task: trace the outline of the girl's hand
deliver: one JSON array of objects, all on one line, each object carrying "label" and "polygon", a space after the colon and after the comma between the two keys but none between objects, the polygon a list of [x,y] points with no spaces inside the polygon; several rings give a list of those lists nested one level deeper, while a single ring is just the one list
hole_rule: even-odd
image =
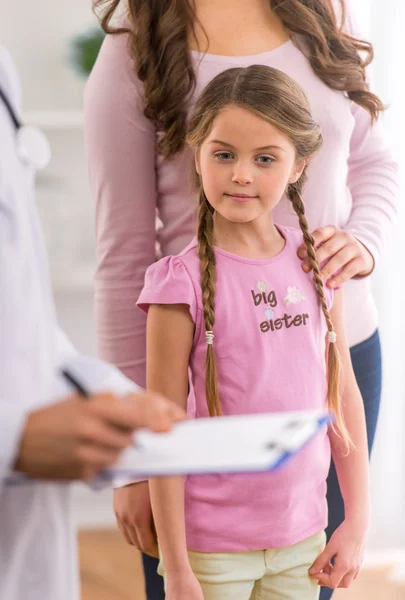
[{"label": "girl's hand", "polygon": [[[321,275],[324,281],[327,281],[327,286],[331,288],[339,286],[346,281],[356,277],[363,277],[368,275],[373,271],[374,265],[374,258],[364,245],[351,234],[337,227],[331,226],[327,226],[315,230],[312,234],[315,240],[316,256],[319,264],[326,262],[321,270]],[[302,244],[298,250],[298,256],[303,260],[302,269],[308,273],[311,269],[305,244]],[[338,275],[329,280],[334,274]]]},{"label": "girl's hand", "polygon": [[204,600],[203,592],[199,582],[191,569],[185,573],[170,577],[170,576],[167,577],[166,592],[166,600]]},{"label": "girl's hand", "polygon": [[[319,585],[334,589],[339,588],[348,588],[358,575],[363,561],[364,553],[364,545],[367,528],[362,524],[358,524],[352,521],[345,520],[339,528],[335,531],[325,549],[317,559],[309,570],[309,573],[313,578],[318,580]],[[334,565],[330,564],[333,557],[334,559]]]}]

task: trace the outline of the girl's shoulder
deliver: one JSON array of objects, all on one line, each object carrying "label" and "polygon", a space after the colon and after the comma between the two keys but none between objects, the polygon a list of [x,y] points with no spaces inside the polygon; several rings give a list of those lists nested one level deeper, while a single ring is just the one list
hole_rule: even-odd
[{"label": "girl's shoulder", "polygon": [[195,237],[178,255],[171,257],[171,261],[176,264],[181,264],[182,266],[187,272],[190,278],[194,284],[199,285],[200,279],[200,261],[198,251],[198,243],[196,238]]},{"label": "girl's shoulder", "polygon": [[196,244],[192,243],[178,255],[168,256],[164,257],[151,265],[146,271],[144,285],[143,289],[138,299],[137,304],[140,308],[146,312],[151,304],[185,304],[189,305],[191,316],[196,324],[198,320],[198,312],[200,308],[200,300],[198,292],[199,284],[199,263]]},{"label": "girl's shoulder", "polygon": [[277,224],[276,226],[285,239],[291,249],[297,250],[302,245],[304,241],[302,231],[298,227],[284,226]]},{"label": "girl's shoulder", "polygon": [[160,259],[148,267],[145,277],[145,284],[153,283],[157,285],[167,280],[171,280],[173,285],[178,281],[185,279],[194,280],[195,276],[199,274],[199,262],[197,242],[195,238],[183,251],[176,255],[169,255]]}]

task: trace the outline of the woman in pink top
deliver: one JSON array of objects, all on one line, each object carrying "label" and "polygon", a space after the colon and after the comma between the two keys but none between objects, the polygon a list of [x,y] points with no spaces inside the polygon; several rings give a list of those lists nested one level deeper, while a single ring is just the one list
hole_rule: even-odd
[{"label": "woman in pink top", "polygon": [[[324,288],[305,214],[302,193],[308,163],[323,144],[319,126],[313,121],[305,94],[292,79],[274,68],[258,65],[224,71],[209,83],[194,108],[187,139],[194,152],[199,204],[197,236],[178,256],[167,256],[148,268],[138,305],[147,312],[147,386],[187,408],[189,372],[195,395],[196,417],[307,410],[333,410],[337,425],[325,429],[279,472],[265,475],[224,475],[157,478],[149,482],[168,600],[318,600],[321,583],[331,587],[349,587],[360,568],[368,519],[368,455],[364,408],[353,371],[344,325],[343,292]],[[327,520],[326,485],[332,451],[344,499],[345,518],[324,549]],[[275,209],[284,195],[298,219],[300,230],[274,224]],[[313,273],[303,272],[297,253],[304,239]]]},{"label": "woman in pink top", "polygon": [[[308,182],[304,194],[308,217],[317,243],[327,240],[316,255],[321,262],[333,256],[327,268],[340,271],[339,281],[353,277],[345,286],[347,330],[355,371],[366,407],[369,446],[373,439],[379,407],[381,366],[376,311],[367,276],[379,258],[387,231],[395,215],[396,167],[384,144],[377,119],[381,103],[366,89],[365,64],[359,57],[359,49],[371,58],[371,49],[340,31],[340,18],[334,15],[327,0],[250,1],[234,0],[195,0],[193,10],[186,1],[161,0],[157,3],[130,0],[129,22],[121,35],[108,35],[86,89],[85,123],[91,185],[95,198],[98,265],[96,276],[96,314],[100,355],[116,364],[131,378],[145,383],[145,316],[133,305],[143,285],[146,268],[157,259],[156,246],[161,255],[176,254],[188,244],[194,234],[197,197],[189,185],[190,151],[183,146],[187,114],[204,86],[216,75],[229,67],[262,64],[279,68],[301,84],[309,99],[313,115],[321,127],[325,144],[308,169]],[[157,548],[151,525],[147,484],[137,484],[116,491],[115,510],[127,540],[153,555]],[[343,505],[333,468],[328,487],[330,534],[343,518]],[[296,216],[285,199],[276,208],[277,223],[296,226]],[[109,2],[106,23],[122,2],[115,0]],[[351,36],[356,34],[349,10],[344,26]],[[157,212],[163,227],[154,232]],[[163,597],[157,592],[147,592],[151,599]],[[340,3],[336,0],[333,7],[340,11]],[[153,587],[152,575],[147,579]]]}]

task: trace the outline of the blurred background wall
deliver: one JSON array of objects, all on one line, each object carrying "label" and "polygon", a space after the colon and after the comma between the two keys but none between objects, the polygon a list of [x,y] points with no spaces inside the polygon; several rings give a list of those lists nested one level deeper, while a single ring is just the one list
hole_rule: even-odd
[{"label": "blurred background wall", "polygon": [[[88,0],[11,0],[1,0],[0,43],[10,50],[21,73],[24,98],[25,120],[42,126],[50,138],[54,156],[49,167],[38,179],[38,202],[49,251],[58,312],[61,323],[81,351],[95,353],[95,338],[92,305],[92,277],[94,268],[93,207],[88,187],[82,135],[82,96],[85,79],[76,72],[69,61],[73,37],[97,25]],[[402,308],[405,269],[402,258],[404,212],[391,239],[385,260],[374,277],[374,285],[381,315],[381,330],[384,347],[385,376],[382,414],[372,464],[373,518],[369,542],[369,553],[396,552],[401,558],[405,549],[405,519],[402,512],[405,502],[405,400],[404,347],[405,329]],[[375,43],[374,79],[377,91],[390,106],[385,117],[388,136],[400,160],[404,164],[402,144],[405,134],[403,100],[405,92],[403,75],[405,54],[402,44],[405,9],[405,0],[352,0],[356,7],[362,32]],[[111,492],[104,492],[95,498],[83,487],[77,486],[75,492],[76,515],[80,527],[104,526],[114,523],[111,507]]]}]

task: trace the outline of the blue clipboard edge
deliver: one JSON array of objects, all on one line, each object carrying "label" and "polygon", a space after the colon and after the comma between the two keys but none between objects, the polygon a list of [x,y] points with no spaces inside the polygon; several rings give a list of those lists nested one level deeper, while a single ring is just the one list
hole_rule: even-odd
[{"label": "blue clipboard edge", "polygon": [[283,466],[299,452],[306,446],[308,445],[315,436],[325,425],[328,427],[334,422],[334,418],[333,413],[329,413],[318,420],[318,426],[313,435],[296,451],[285,451],[278,461],[274,464],[270,470],[272,472],[278,470]]}]

